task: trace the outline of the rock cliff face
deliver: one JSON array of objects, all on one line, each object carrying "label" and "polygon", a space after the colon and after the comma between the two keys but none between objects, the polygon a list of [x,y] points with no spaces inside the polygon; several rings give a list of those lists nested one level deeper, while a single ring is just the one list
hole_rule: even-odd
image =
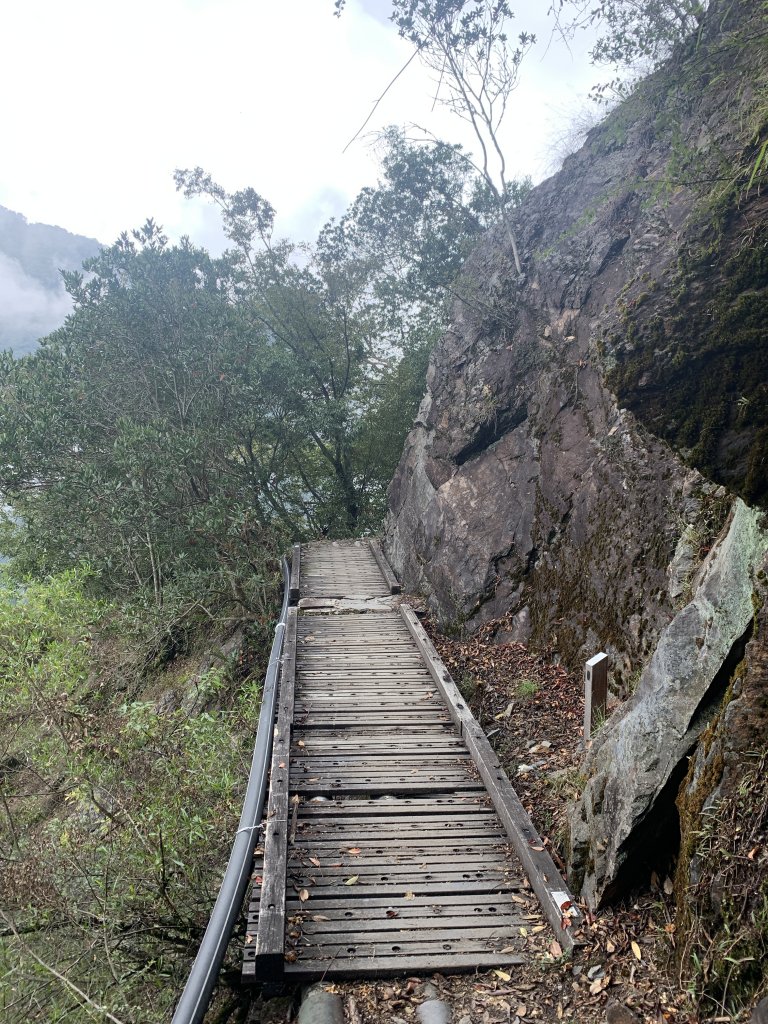
[{"label": "rock cliff face", "polygon": [[743,656],[754,623],[753,595],[768,552],[768,535],[759,525],[761,514],[738,501],[726,528],[699,571],[694,596],[664,630],[633,695],[597,734],[584,768],[589,779],[573,819],[571,829],[571,861],[585,897],[591,905],[599,904],[624,887],[626,877],[636,880],[648,877],[679,844],[679,828],[675,800],[700,736],[720,706]]},{"label": "rock cliff face", "polygon": [[730,510],[731,499],[722,484],[751,501],[763,500],[768,490],[766,466],[768,352],[759,339],[766,303],[768,236],[765,197],[746,185],[755,157],[755,122],[766,115],[755,96],[765,79],[765,56],[756,40],[754,4],[712,5],[712,28],[695,53],[656,75],[591,134],[586,146],[529,196],[517,224],[527,274],[518,282],[501,232],[490,234],[471,259],[457,288],[453,325],[436,350],[428,372],[427,392],[391,488],[385,548],[407,585],[426,592],[432,609],[444,622],[475,624],[513,609],[516,638],[554,643],[571,666],[602,648],[613,656],[618,680],[628,684],[652,651],[660,632],[689,597],[688,583]]},{"label": "rock cliff face", "polygon": [[[765,569],[766,535],[760,511],[768,504],[768,350],[763,337],[768,309],[768,199],[751,175],[762,139],[768,137],[768,14],[753,3],[711,2],[707,28],[695,46],[649,80],[590,135],[585,147],[527,198],[517,224],[526,277],[518,281],[502,233],[491,233],[473,255],[458,286],[452,326],[433,354],[423,402],[391,487],[385,548],[407,587],[422,591],[442,623],[471,627],[511,610],[515,614],[512,638],[553,645],[574,670],[601,648],[612,656],[614,686],[626,701],[599,736],[587,760],[588,785],[573,818],[573,871],[591,902],[607,900],[654,866],[642,855],[651,845],[661,857],[682,848],[687,871],[695,861],[691,836],[711,795],[731,771],[735,779],[743,744],[733,733],[764,707],[766,684],[753,681],[761,661],[748,641]],[[752,685],[739,681],[748,663]]]}]

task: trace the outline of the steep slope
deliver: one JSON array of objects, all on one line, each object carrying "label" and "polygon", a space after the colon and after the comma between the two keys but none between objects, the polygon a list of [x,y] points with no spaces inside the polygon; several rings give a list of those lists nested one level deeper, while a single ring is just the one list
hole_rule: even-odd
[{"label": "steep slope", "polygon": [[[680,943],[712,967],[700,983],[706,999],[729,1005],[768,989],[768,976],[760,966],[735,968],[730,950],[738,948],[744,964],[760,965],[768,952],[765,788],[756,783],[768,754],[763,722],[768,691],[765,669],[765,589],[768,576],[768,351],[764,339],[768,297],[768,205],[764,174],[752,174],[768,131],[768,15],[763,5],[737,1],[710,3],[706,30],[591,133],[583,149],[528,197],[517,226],[525,259],[525,278],[519,281],[501,231],[490,234],[472,256],[459,283],[452,327],[433,354],[422,404],[392,485],[384,547],[408,587],[422,590],[442,624],[470,628],[505,614],[512,625],[503,637],[554,648],[573,671],[600,649],[612,655],[611,685],[620,706],[595,739],[582,767],[586,783],[571,818],[570,880],[595,907],[675,868]],[[734,877],[735,898],[720,882]]]},{"label": "steep slope", "polygon": [[570,665],[601,648],[613,655],[618,681],[628,687],[672,616],[690,598],[690,581],[730,511],[733,491],[754,502],[768,496],[766,465],[768,353],[761,341],[768,273],[768,199],[747,184],[766,122],[766,15],[747,2],[711,6],[708,32],[604,121],[559,173],[532,191],[518,224],[527,273],[518,282],[501,232],[489,235],[472,257],[458,286],[453,325],[438,347],[430,364],[425,398],[392,485],[385,547],[408,586],[427,591],[431,607],[444,622],[479,623],[513,609],[517,614],[512,635],[533,641],[554,639]]}]

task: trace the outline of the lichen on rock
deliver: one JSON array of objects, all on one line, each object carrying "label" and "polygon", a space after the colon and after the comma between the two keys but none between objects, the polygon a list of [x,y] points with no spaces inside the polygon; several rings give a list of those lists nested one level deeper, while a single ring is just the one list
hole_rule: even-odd
[{"label": "lichen on rock", "polygon": [[631,884],[638,884],[679,849],[679,831],[675,800],[698,740],[718,708],[744,653],[754,616],[753,593],[768,550],[768,534],[760,526],[761,514],[738,500],[726,530],[707,557],[696,592],[665,629],[632,697],[597,735],[584,767],[589,779],[571,819],[571,872],[589,903],[597,906]]}]

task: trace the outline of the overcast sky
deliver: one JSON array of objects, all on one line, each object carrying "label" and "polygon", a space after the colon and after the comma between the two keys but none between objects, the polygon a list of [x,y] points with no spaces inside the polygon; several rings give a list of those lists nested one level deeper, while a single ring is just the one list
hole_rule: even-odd
[{"label": "overcast sky", "polygon": [[[230,190],[251,185],[278,209],[278,233],[307,241],[330,215],[341,213],[360,187],[376,182],[376,163],[369,137],[342,151],[371,110],[372,104],[412,52],[387,21],[390,0],[349,0],[343,18],[334,18],[331,0],[71,0],[22,0],[4,5],[0,52],[0,147],[0,204],[24,214],[29,220],[55,224],[107,243],[152,215],[175,238],[187,232],[197,242],[218,247],[218,215],[202,202],[189,203],[174,192],[173,168],[201,165]],[[552,170],[552,142],[573,110],[582,104],[596,73],[585,56],[586,40],[570,54],[560,45],[547,48],[546,0],[519,0],[516,28],[538,31],[541,44],[529,55],[506,123],[505,148],[512,173],[540,178]],[[367,131],[409,122],[423,124],[448,141],[469,141],[458,121],[442,108],[431,111],[434,85],[415,60],[381,103]]]}]

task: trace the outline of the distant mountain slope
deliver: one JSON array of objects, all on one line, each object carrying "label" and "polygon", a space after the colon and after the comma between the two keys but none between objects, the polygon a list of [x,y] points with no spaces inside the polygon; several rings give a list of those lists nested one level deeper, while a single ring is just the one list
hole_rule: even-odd
[{"label": "distant mountain slope", "polygon": [[73,234],[59,227],[28,222],[24,216],[0,206],[0,349],[11,348],[17,355],[33,350],[38,339],[61,325],[70,308],[70,300],[61,283],[60,269],[78,269],[84,260],[98,252],[101,246],[97,240]]}]

